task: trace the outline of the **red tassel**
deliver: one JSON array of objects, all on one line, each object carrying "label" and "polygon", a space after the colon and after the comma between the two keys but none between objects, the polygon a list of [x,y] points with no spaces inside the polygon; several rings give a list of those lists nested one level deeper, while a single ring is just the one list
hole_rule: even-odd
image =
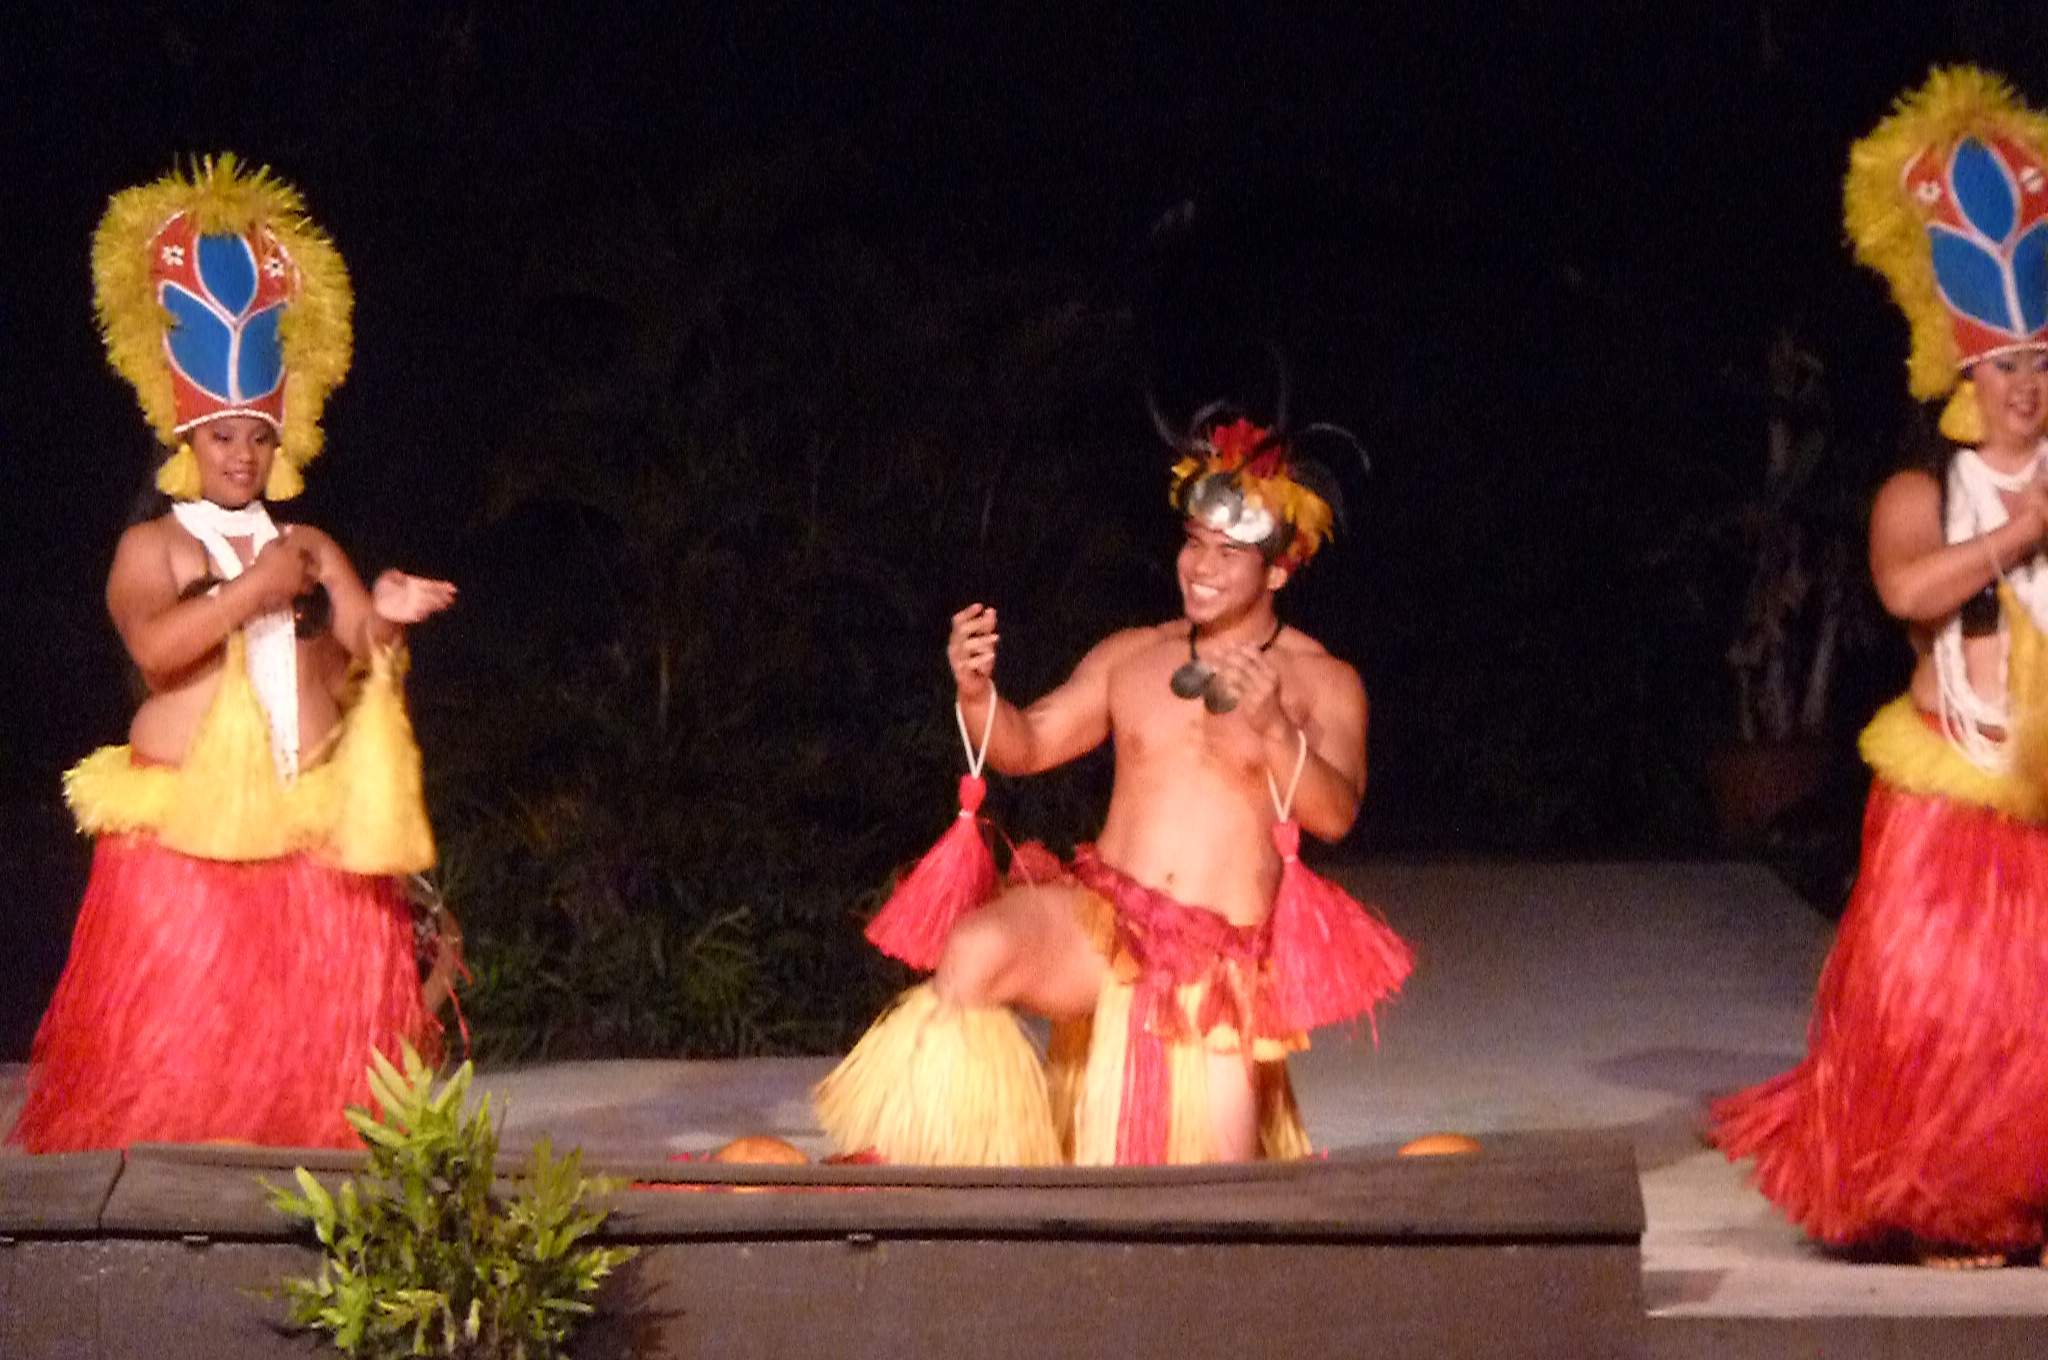
[{"label": "red tassel", "polygon": [[866,938],[883,952],[925,972],[936,968],[951,930],[963,914],[990,899],[997,891],[998,879],[992,855],[982,834],[977,815],[987,788],[979,776],[964,775],[959,784],[960,811],[951,827],[898,884],[890,897],[866,928]]},{"label": "red tassel", "polygon": [[1397,992],[1413,967],[1412,949],[1387,926],[1336,884],[1306,868],[1298,858],[1300,831],[1296,821],[1275,822],[1272,836],[1284,862],[1271,919],[1272,941],[1270,960],[1279,1014],[1287,1028],[1307,1030],[1370,1012],[1375,1003]]}]

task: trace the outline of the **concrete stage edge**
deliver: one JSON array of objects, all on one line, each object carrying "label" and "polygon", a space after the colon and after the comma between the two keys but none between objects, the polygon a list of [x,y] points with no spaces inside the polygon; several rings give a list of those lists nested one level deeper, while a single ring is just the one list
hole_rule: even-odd
[{"label": "concrete stage edge", "polygon": [[[642,1274],[651,1298],[686,1298],[711,1285],[732,1304],[731,1332],[711,1334],[704,1313],[646,1308],[664,1342],[727,1354],[1140,1354],[1293,1351],[1315,1354],[1758,1356],[2048,1355],[2048,1270],[1955,1273],[1838,1261],[1812,1249],[1697,1136],[1704,1100],[1796,1062],[1828,925],[1759,866],[1685,863],[1360,865],[1337,873],[1418,946],[1417,974],[1372,1037],[1323,1031],[1294,1072],[1309,1131],[1330,1158],[1311,1170],[1321,1185],[1169,1172],[1158,1186],[873,1186],[847,1197],[890,1212],[866,1227],[795,1205],[814,1196],[642,1193],[656,1208],[621,1208],[621,1232],[667,1243]],[[479,1081],[505,1108],[508,1152],[544,1133],[600,1162],[659,1175],[669,1154],[704,1151],[739,1133],[772,1132],[821,1151],[804,1093],[830,1062],[798,1060],[560,1064],[483,1073]],[[28,1299],[57,1298],[35,1279],[66,1280],[73,1315],[98,1317],[142,1242],[179,1263],[196,1298],[209,1271],[260,1286],[304,1249],[242,1229],[160,1220],[155,1228],[26,1224],[28,1158],[0,1158],[0,1329],[0,1354],[121,1355],[82,1336],[57,1351],[23,1351],[8,1330]],[[124,1178],[146,1199],[197,1175],[250,1179],[250,1168],[169,1148],[138,1153]],[[1483,1154],[1427,1165],[1386,1155],[1409,1137],[1441,1130],[1480,1137]],[[713,1199],[775,1222],[723,1220],[723,1240],[680,1225]],[[828,1350],[805,1343],[809,1300],[831,1318]],[[150,1327],[152,1356],[176,1355],[175,1328]],[[918,1231],[943,1194],[962,1216]],[[52,1276],[26,1259],[60,1248],[71,1256]],[[920,1309],[911,1280],[929,1282],[943,1306]],[[625,1337],[593,1338],[605,1353],[634,1353]],[[1514,1224],[1470,1218],[1518,1206]],[[1640,1243],[1627,1222],[1639,1194]]]}]

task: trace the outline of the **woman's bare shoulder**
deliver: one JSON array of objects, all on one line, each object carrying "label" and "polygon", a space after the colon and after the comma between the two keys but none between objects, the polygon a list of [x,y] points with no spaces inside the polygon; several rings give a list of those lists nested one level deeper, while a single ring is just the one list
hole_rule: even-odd
[{"label": "woman's bare shoulder", "polygon": [[116,545],[113,570],[119,571],[125,568],[146,568],[152,565],[166,565],[182,543],[196,544],[171,515],[167,514],[129,526],[122,534]]},{"label": "woman's bare shoulder", "polygon": [[1874,508],[1893,506],[1908,508],[1939,507],[1942,491],[1940,483],[1931,472],[1918,468],[1909,468],[1892,473],[1880,486],[1874,502]]}]

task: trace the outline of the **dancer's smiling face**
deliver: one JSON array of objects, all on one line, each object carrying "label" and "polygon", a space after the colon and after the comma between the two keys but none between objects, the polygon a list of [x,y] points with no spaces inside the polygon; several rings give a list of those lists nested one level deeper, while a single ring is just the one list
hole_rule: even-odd
[{"label": "dancer's smiling face", "polygon": [[277,432],[267,421],[252,415],[232,415],[215,418],[191,429],[187,438],[199,466],[202,496],[228,509],[239,508],[262,495],[278,446]]},{"label": "dancer's smiling face", "polygon": [[1979,361],[1970,370],[1983,423],[1983,443],[1988,450],[2030,455],[2048,425],[2048,346],[2036,346],[2002,353]]},{"label": "dancer's smiling face", "polygon": [[1232,622],[1247,615],[1268,593],[1278,590],[1289,578],[1285,568],[1268,564],[1259,547],[1237,542],[1221,531],[1190,520],[1185,523],[1186,537],[1177,559],[1177,573],[1187,620],[1198,625]]}]

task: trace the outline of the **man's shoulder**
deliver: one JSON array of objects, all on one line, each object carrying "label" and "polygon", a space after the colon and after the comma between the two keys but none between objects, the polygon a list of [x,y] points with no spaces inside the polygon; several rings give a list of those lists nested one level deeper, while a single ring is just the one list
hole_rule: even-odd
[{"label": "man's shoulder", "polygon": [[1120,660],[1151,647],[1178,639],[1185,643],[1186,624],[1169,621],[1151,625],[1141,625],[1115,631],[1105,637],[1091,649],[1091,655],[1110,661]]},{"label": "man's shoulder", "polygon": [[1331,652],[1318,639],[1291,627],[1284,630],[1277,641],[1276,647],[1290,664],[1315,683],[1348,688],[1360,688],[1361,682],[1356,668],[1347,661]]},{"label": "man's shoulder", "polygon": [[1349,663],[1328,650],[1319,640],[1292,626],[1282,630],[1275,643],[1276,649],[1289,660],[1306,666],[1318,668],[1333,667],[1348,671],[1354,670]]}]

